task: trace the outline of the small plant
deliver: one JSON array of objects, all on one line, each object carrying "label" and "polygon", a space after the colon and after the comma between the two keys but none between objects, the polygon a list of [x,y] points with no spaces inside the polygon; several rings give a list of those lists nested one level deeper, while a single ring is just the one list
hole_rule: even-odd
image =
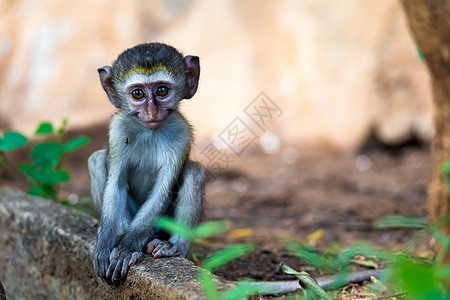
[{"label": "small plant", "polygon": [[[390,227],[420,229],[420,230],[412,240],[407,244],[403,250],[398,252],[382,249],[363,243],[358,243],[350,246],[337,254],[331,254],[321,255],[298,242],[293,240],[286,240],[285,245],[290,252],[304,260],[309,264],[325,272],[339,272],[334,286],[338,287],[349,274],[351,264],[355,262],[354,257],[359,256],[374,258],[385,262],[389,268],[383,273],[382,280],[387,287],[403,291],[412,299],[448,299],[449,293],[446,285],[450,279],[450,267],[443,264],[443,258],[450,248],[450,237],[438,230],[442,225],[450,223],[450,216],[441,220],[435,224],[431,225],[421,218],[400,216],[388,216],[378,220],[375,224],[377,228],[386,228]],[[425,238],[430,236],[441,245],[440,250],[433,259],[420,257],[413,253],[414,248]]]},{"label": "small plant", "polygon": [[63,137],[68,121],[64,119],[60,127],[55,129],[52,123],[48,122],[41,122],[38,126],[35,132],[35,137],[45,137],[46,140],[37,142],[31,149],[31,157],[32,163],[19,163],[17,166],[9,160],[6,154],[14,150],[28,145],[28,139],[23,135],[16,131],[7,131],[0,139],[0,168],[3,163],[7,164],[20,175],[24,177],[29,186],[27,193],[33,195],[57,201],[59,200],[59,188],[61,183],[66,182],[70,180],[70,173],[62,167],[62,162],[65,154],[76,150],[90,142],[89,138],[85,136],[79,136],[64,143]]},{"label": "small plant", "polygon": [[[219,293],[215,279],[211,272],[227,264],[237,258],[254,250],[253,244],[236,244],[217,251],[213,253],[207,258],[200,262],[202,268],[199,272],[199,276],[204,292],[208,299],[213,300],[225,300],[244,299],[258,293],[257,287],[248,283],[241,283],[234,287],[222,293]],[[201,224],[196,227],[191,229],[181,224],[177,223],[172,219],[165,217],[161,217],[156,225],[171,234],[176,233],[182,235],[183,237],[194,241],[202,238],[206,238],[218,233],[226,231],[229,227],[226,222],[222,221],[206,222]]]}]

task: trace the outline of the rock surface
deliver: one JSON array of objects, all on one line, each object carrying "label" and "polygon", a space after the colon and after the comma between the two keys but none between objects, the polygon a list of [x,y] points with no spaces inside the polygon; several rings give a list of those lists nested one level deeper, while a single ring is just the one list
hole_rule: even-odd
[{"label": "rock surface", "polygon": [[37,198],[28,196],[18,191],[0,189],[0,278],[3,283],[8,299],[203,299],[200,285],[197,279],[198,267],[186,259],[178,258],[154,259],[146,256],[143,261],[132,267],[125,283],[119,287],[106,286],[96,277],[92,265],[92,254],[95,246],[97,221],[72,209]]}]

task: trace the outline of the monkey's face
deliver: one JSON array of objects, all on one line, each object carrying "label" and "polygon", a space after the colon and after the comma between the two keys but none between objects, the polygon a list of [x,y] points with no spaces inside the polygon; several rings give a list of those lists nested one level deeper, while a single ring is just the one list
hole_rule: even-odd
[{"label": "monkey's face", "polygon": [[111,103],[117,108],[125,110],[132,118],[136,118],[146,127],[153,130],[160,128],[172,112],[177,110],[179,102],[183,99],[191,99],[197,90],[200,72],[199,58],[195,56],[183,56],[173,47],[159,43],[149,43],[138,45],[121,53],[112,66],[105,66],[98,69],[101,83]]},{"label": "monkey's face", "polygon": [[146,127],[153,130],[160,128],[164,123],[171,111],[175,110],[179,101],[178,93],[177,92],[179,84],[170,76],[162,71],[150,75],[138,74],[134,74],[128,79],[124,89],[125,97],[129,108],[133,115],[138,118],[141,123]]}]

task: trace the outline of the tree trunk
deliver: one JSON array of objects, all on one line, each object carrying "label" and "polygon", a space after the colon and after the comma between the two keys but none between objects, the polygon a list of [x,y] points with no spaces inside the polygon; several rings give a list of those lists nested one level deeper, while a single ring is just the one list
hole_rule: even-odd
[{"label": "tree trunk", "polygon": [[[402,0],[403,6],[406,13],[409,25],[414,35],[430,71],[432,79],[432,84],[434,108],[434,126],[435,132],[432,143],[432,148],[433,162],[431,179],[428,190],[428,207],[431,217],[435,220],[450,214],[450,198],[448,189],[440,172],[440,164],[450,160],[450,1],[446,0]],[[450,226],[445,227],[447,234],[450,232]]]}]

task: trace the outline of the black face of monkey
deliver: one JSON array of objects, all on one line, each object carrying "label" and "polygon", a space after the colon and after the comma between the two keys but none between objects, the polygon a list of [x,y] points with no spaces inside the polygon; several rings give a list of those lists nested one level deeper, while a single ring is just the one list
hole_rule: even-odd
[{"label": "black face of monkey", "polygon": [[158,43],[142,44],[123,52],[114,63],[112,68],[108,66],[98,69],[102,85],[112,104],[118,108],[129,110],[132,115],[136,116],[145,127],[155,130],[161,127],[171,112],[177,109],[178,103],[181,99],[189,99],[195,94],[198,84],[200,69],[198,56],[183,56],[173,47]]}]

